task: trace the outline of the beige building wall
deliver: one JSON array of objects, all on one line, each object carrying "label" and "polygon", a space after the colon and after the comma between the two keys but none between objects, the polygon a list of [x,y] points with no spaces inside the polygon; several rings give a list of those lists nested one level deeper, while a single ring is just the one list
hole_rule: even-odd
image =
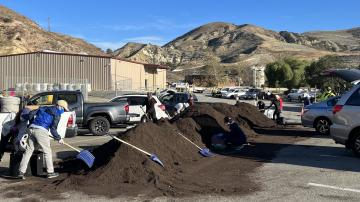
[{"label": "beige building wall", "polygon": [[148,91],[152,91],[158,88],[166,88],[166,69],[159,69],[153,66],[147,67],[147,64],[141,64],[115,59],[111,59],[111,85],[113,90],[116,90],[115,83],[117,83],[117,90],[125,90]]},{"label": "beige building wall", "polygon": [[144,79],[144,68],[142,64],[138,64],[120,60],[115,59],[111,59],[111,84],[112,90],[115,90],[115,83],[117,83],[117,90],[134,90],[141,89],[141,82],[143,77]]},{"label": "beige building wall", "polygon": [[157,72],[156,87],[162,89],[166,88],[166,69],[158,69]]}]

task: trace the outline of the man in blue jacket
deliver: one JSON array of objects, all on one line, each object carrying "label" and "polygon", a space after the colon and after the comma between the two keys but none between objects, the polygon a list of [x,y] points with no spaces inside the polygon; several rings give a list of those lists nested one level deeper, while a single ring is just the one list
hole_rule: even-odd
[{"label": "man in blue jacket", "polygon": [[37,110],[29,114],[28,117],[23,117],[30,121],[30,125],[29,128],[30,134],[28,146],[25,151],[22,158],[20,165],[18,178],[25,179],[24,175],[27,169],[28,164],[31,157],[34,151],[36,146],[39,145],[43,151],[47,170],[47,178],[53,178],[58,177],[59,174],[54,172],[52,157],[52,151],[50,146],[50,142],[51,138],[50,135],[61,144],[64,143],[61,137],[57,131],[57,127],[61,117],[61,115],[64,111],[68,111],[68,106],[67,102],[63,100],[59,100],[55,106],[45,106],[41,107]]},{"label": "man in blue jacket", "polygon": [[230,132],[230,133],[225,134],[224,140],[227,145],[231,147],[240,149],[244,147],[242,146],[247,143],[247,138],[245,134],[238,124],[229,117],[225,117],[224,120],[225,123],[229,126]]}]

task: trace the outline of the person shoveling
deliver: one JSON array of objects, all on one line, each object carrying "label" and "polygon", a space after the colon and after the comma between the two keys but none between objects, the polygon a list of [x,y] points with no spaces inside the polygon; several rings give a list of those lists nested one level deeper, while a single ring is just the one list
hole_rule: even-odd
[{"label": "person shoveling", "polygon": [[224,117],[224,122],[229,126],[230,132],[225,134],[221,133],[213,136],[212,139],[212,146],[215,150],[222,151],[239,151],[245,146],[243,145],[248,145],[247,138],[244,132],[243,131],[236,122],[229,117]]},{"label": "person shoveling", "polygon": [[31,133],[28,142],[28,146],[25,151],[22,158],[20,165],[18,179],[25,179],[24,175],[27,169],[28,164],[36,146],[39,145],[43,151],[46,164],[47,172],[47,178],[54,178],[60,175],[54,171],[52,155],[52,151],[50,145],[49,128],[53,137],[61,144],[65,143],[59,134],[58,135],[57,128],[58,124],[60,120],[61,115],[65,110],[68,111],[68,106],[67,102],[63,100],[59,100],[55,106],[49,106],[40,107],[38,110],[34,110],[30,113],[25,118],[30,121],[29,129]]}]

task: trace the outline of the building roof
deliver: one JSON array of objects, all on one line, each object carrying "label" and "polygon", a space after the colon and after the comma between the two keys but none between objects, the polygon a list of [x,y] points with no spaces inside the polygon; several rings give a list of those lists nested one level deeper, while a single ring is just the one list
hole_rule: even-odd
[{"label": "building roof", "polygon": [[43,51],[39,51],[22,53],[5,55],[0,55],[0,59],[2,57],[17,56],[21,55],[40,54],[45,54],[64,55],[75,56],[92,57],[105,58],[114,59],[127,62],[138,64],[142,64],[143,65],[147,68],[167,69],[168,69],[168,67],[163,65],[152,64],[133,61],[121,58],[114,57],[109,55],[96,55],[80,54],[59,52],[53,51],[49,51],[45,50]]}]

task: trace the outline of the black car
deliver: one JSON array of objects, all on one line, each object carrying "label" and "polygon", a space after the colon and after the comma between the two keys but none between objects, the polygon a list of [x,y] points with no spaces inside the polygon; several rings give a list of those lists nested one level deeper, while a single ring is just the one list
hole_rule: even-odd
[{"label": "black car", "polygon": [[193,94],[186,92],[178,92],[174,93],[170,93],[160,96],[159,99],[160,100],[162,104],[164,104],[166,109],[170,115],[173,115],[176,110],[175,106],[180,103],[188,103],[190,98],[190,96],[192,96],[194,100],[194,102],[198,102],[198,99],[195,94]]},{"label": "black car", "polygon": [[246,94],[239,97],[242,99],[253,99],[260,98],[262,90],[260,89],[250,89],[245,93]]},{"label": "black car", "polygon": [[222,97],[221,88],[217,89],[216,89],[212,91],[212,97],[217,97],[221,98]]}]

